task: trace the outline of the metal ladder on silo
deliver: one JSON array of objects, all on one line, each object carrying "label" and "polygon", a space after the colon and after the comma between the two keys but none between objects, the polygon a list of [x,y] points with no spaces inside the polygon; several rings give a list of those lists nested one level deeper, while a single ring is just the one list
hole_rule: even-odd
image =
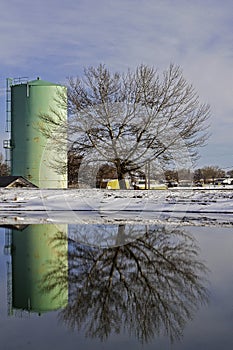
[{"label": "metal ladder on silo", "polygon": [[[5,130],[6,132],[11,133],[11,89],[12,85],[21,84],[22,84],[28,81],[28,77],[21,77],[19,78],[7,78],[6,81],[6,125]],[[11,166],[11,148],[12,150],[11,134],[9,139],[3,141],[3,147],[5,150],[5,162],[9,170]]]},{"label": "metal ladder on silo", "polygon": [[[7,78],[6,81],[6,124],[5,131],[9,133],[11,133],[11,88],[13,81],[13,79],[11,78]],[[6,139],[8,140],[3,140],[3,147],[5,150],[5,164],[6,164],[8,169],[10,169],[11,163],[11,150],[12,146],[11,139]]]},{"label": "metal ladder on silo", "polygon": [[6,81],[6,130],[4,131],[8,132],[11,132],[11,89],[12,85],[24,84],[28,81],[28,77],[21,77],[17,78],[7,78]]},{"label": "metal ladder on silo", "polygon": [[11,78],[7,78],[6,81],[6,130],[4,131],[8,132],[11,132],[11,88],[13,81],[13,79]]}]

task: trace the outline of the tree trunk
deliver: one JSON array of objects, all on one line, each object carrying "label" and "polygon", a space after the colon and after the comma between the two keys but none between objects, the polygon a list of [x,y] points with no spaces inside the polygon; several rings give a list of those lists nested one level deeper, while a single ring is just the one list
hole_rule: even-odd
[{"label": "tree trunk", "polygon": [[126,181],[124,177],[124,174],[120,173],[120,175],[118,172],[118,180],[120,189],[126,190],[127,189],[126,185]]},{"label": "tree trunk", "polygon": [[118,226],[118,233],[116,239],[116,244],[117,246],[121,245],[120,246],[125,244],[125,237],[126,239],[125,232],[125,227],[126,225],[124,224],[122,224]]},{"label": "tree trunk", "polygon": [[126,184],[126,183],[125,179],[120,179],[122,180],[117,180],[119,181],[119,185],[120,189],[126,190],[127,189]]}]

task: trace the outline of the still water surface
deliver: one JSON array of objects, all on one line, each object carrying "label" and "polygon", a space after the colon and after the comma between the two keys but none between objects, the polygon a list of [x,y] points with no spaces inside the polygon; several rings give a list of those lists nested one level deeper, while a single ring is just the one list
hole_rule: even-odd
[{"label": "still water surface", "polygon": [[100,349],[191,349],[220,349],[225,350],[233,348],[233,229],[214,227],[185,227],[177,228],[157,226],[103,225],[23,225],[15,227],[0,228],[0,272],[1,276],[0,291],[0,324],[1,348],[10,350],[21,349],[72,349],[77,348],[85,350]]}]

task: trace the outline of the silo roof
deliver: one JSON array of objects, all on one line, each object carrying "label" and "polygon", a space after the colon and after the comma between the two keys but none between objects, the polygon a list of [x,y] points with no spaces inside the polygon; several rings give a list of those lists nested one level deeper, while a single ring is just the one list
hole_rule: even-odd
[{"label": "silo roof", "polygon": [[30,81],[28,83],[29,85],[38,86],[60,86],[60,84],[58,84],[50,82],[43,80],[40,79],[40,78],[36,78],[38,79]]}]

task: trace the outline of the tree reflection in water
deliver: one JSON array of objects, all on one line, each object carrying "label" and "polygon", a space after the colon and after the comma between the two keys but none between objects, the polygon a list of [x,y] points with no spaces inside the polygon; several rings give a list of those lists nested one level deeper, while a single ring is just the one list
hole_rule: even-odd
[{"label": "tree reflection in water", "polygon": [[[69,240],[69,302],[67,307],[60,312],[59,318],[73,329],[83,330],[88,337],[95,337],[105,341],[111,333],[118,334],[123,330],[143,343],[151,340],[162,333],[168,336],[173,341],[180,338],[187,321],[192,318],[200,305],[208,301],[208,293],[206,287],[206,278],[207,268],[198,256],[198,247],[193,237],[180,229],[169,229],[162,227],[146,226],[144,235],[129,243],[109,248],[100,248],[88,246],[80,243],[74,239],[74,235]],[[61,272],[58,261],[51,263],[51,275],[60,277],[58,282],[62,287]],[[118,229],[119,237],[119,242],[124,242],[125,225],[119,225]],[[51,288],[49,274],[44,280],[46,288]],[[60,235],[56,239],[56,245],[64,238]],[[63,279],[67,284],[67,274]]]}]

